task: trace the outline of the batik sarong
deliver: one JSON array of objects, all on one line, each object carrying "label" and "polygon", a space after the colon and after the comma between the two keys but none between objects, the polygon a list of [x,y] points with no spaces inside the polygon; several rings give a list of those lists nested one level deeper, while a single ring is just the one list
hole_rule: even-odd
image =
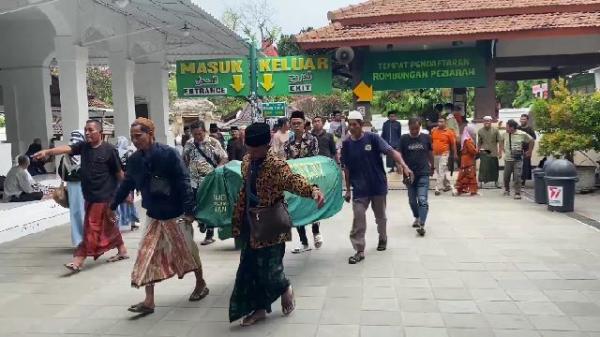
[{"label": "batik sarong", "polygon": [[198,249],[193,239],[193,231],[191,224],[176,221],[176,219],[164,220],[159,220],[148,218],[148,223],[145,229],[144,237],[141,242],[137,258],[132,272],[131,281],[132,286],[137,288],[162,281],[170,278],[176,275],[181,279],[187,273],[198,270],[202,270]]},{"label": "batik sarong", "polygon": [[123,244],[123,241],[114,216],[108,216],[109,207],[108,203],[86,203],[85,208],[85,214],[83,234],[83,239],[75,251],[74,256],[81,257],[93,257],[95,260],[107,251],[118,247]]}]

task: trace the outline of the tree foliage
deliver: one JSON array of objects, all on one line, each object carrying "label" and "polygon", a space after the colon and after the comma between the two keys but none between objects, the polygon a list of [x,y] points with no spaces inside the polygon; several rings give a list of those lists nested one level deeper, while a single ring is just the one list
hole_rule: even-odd
[{"label": "tree foliage", "polygon": [[373,112],[386,115],[391,111],[397,111],[399,119],[407,119],[411,117],[425,116],[432,111],[435,104],[444,102],[448,100],[443,94],[441,89],[423,89],[421,90],[387,91],[383,92],[376,92],[372,104]]},{"label": "tree foliage", "polygon": [[[286,56],[307,54],[311,54],[310,52],[306,52],[302,50],[296,41],[295,42],[294,34],[285,35],[287,34],[281,34],[278,40],[277,45],[278,52],[280,56]],[[314,29],[311,27],[308,27],[301,29],[300,33],[310,32]]]},{"label": "tree foliage", "polygon": [[496,81],[496,86],[495,88],[497,100],[499,101],[502,108],[513,108],[513,103],[517,96],[517,81]]},{"label": "tree foliage", "polygon": [[267,39],[276,40],[281,32],[281,28],[273,22],[273,16],[275,11],[267,0],[243,0],[237,7],[227,7],[222,16],[222,21],[224,25],[246,38],[252,41],[263,41]]},{"label": "tree foliage", "polygon": [[87,86],[88,96],[92,96],[102,101],[111,106],[112,106],[113,102],[112,89],[112,81],[111,72],[109,68],[103,67],[87,67]]},{"label": "tree foliage", "polygon": [[568,89],[565,82],[563,79],[552,82],[551,87],[553,95],[549,100],[536,100],[531,107],[531,111],[534,115],[538,127],[543,136],[540,143],[540,154],[545,155],[564,156],[568,159],[572,159],[576,151],[585,151],[593,149],[600,152],[600,93],[588,94],[572,94]]},{"label": "tree foliage", "polygon": [[172,106],[176,99],[178,98],[177,93],[176,75],[173,73],[174,74],[169,74],[168,86],[169,106]]}]

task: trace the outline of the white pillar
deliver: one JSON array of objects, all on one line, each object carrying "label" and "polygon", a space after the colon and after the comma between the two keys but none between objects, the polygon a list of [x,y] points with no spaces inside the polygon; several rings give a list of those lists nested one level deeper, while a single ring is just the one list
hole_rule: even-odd
[{"label": "white pillar", "polygon": [[13,157],[26,151],[28,145],[36,138],[40,138],[44,147],[48,147],[49,139],[53,136],[49,89],[51,80],[49,68],[41,66],[29,66],[2,70],[2,84],[4,96],[4,104],[6,120],[7,142],[11,143]]},{"label": "white pillar", "polygon": [[55,45],[59,70],[59,80],[62,122],[64,135],[69,135],[71,131],[83,128],[89,116],[87,93],[87,76],[88,48],[74,45],[72,37],[68,36],[57,36],[55,39]]},{"label": "white pillar", "polygon": [[169,108],[168,85],[168,72],[164,68],[163,63],[148,63],[144,64],[136,64],[135,75],[136,96],[144,97],[148,105],[149,117],[155,124],[156,129],[155,136],[157,141],[169,145],[173,145],[173,136],[169,124]]},{"label": "white pillar", "polygon": [[600,91],[600,67],[594,69],[595,85],[596,91]]},{"label": "white pillar", "polygon": [[109,58],[109,64],[112,76],[112,87],[114,114],[115,132],[115,137],[122,136],[129,137],[129,129],[135,118],[134,77],[135,63],[131,60],[127,59],[122,53],[112,53]]}]

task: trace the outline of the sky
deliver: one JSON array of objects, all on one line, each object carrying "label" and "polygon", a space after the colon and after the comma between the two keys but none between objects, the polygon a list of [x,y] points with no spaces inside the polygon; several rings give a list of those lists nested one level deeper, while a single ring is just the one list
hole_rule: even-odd
[{"label": "sky", "polygon": [[[325,26],[329,23],[327,19],[327,12],[333,10],[352,4],[363,2],[366,0],[269,0],[275,11],[273,17],[274,23],[282,28],[282,33],[287,34],[296,34],[303,28],[308,27],[312,27],[316,28]],[[237,8],[239,4],[245,2],[242,0],[191,0],[196,4],[220,20],[225,9],[229,7]]]}]

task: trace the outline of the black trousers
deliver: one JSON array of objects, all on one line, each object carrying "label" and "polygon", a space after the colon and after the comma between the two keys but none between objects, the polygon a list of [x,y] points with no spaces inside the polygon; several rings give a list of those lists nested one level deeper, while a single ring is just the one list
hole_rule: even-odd
[{"label": "black trousers", "polygon": [[[300,227],[296,227],[297,231],[299,235],[300,239],[302,245],[308,245],[308,240],[306,232],[306,226],[302,226]],[[320,224],[321,223],[317,222],[312,224],[312,231],[313,235],[315,235],[320,234],[320,230],[319,228]]]},{"label": "black trousers", "polygon": [[[214,236],[214,228],[210,227],[207,227],[205,240],[206,239],[212,239]],[[196,203],[197,194],[198,190],[197,188],[192,188],[193,197],[194,199],[194,203]],[[203,225],[199,222],[198,221],[199,226],[201,226]]]},{"label": "black trousers", "polygon": [[12,202],[24,202],[41,200],[43,196],[43,192],[36,192],[28,193],[24,192],[17,196],[12,196],[9,201]]}]

